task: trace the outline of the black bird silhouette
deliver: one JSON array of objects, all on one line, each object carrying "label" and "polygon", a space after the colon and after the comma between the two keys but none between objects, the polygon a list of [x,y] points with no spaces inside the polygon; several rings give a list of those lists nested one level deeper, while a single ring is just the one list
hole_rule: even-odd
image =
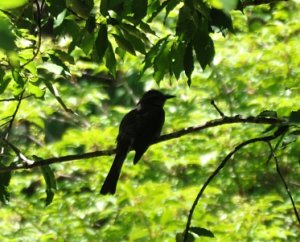
[{"label": "black bird silhouette", "polygon": [[173,95],[168,95],[156,90],[150,90],[143,95],[136,108],[127,113],[122,120],[119,129],[119,133],[117,137],[117,145],[115,158],[101,189],[100,193],[104,195],[109,193],[114,194],[116,190],[117,183],[120,175],[121,169],[128,152],[131,150],[135,150],[134,165],[138,162],[147,149],[160,135],[165,119],[165,115],[163,107],[167,99],[174,97]]}]

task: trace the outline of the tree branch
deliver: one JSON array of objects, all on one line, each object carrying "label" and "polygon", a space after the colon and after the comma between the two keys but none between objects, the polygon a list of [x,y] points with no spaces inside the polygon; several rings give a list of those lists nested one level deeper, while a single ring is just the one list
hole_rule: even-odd
[{"label": "tree branch", "polygon": [[281,172],[278,159],[275,153],[275,151],[270,142],[267,142],[270,148],[271,154],[275,162],[276,166],[276,170],[284,186],[291,201],[293,208],[295,214],[298,222],[300,225],[300,217],[298,212],[293,198],[287,183],[284,178]]},{"label": "tree branch", "polygon": [[[182,136],[209,128],[226,124],[241,123],[271,124],[278,124],[276,125],[285,124],[286,120],[276,118],[260,117],[252,117],[254,116],[246,117],[242,117],[238,115],[233,117],[225,117],[209,121],[202,125],[190,127],[168,134],[160,136],[153,144],[154,144],[181,137]],[[104,150],[86,153],[82,154],[70,155],[58,157],[54,157],[42,160],[35,161],[27,158],[25,163],[0,168],[0,173],[16,170],[25,169],[29,169],[45,165],[49,165],[55,163],[60,163],[68,161],[76,160],[85,159],[103,156],[109,156],[115,153],[115,149],[107,149],[109,150]]]},{"label": "tree branch", "polygon": [[244,147],[250,144],[258,142],[265,142],[269,143],[272,139],[273,140],[282,135],[287,131],[288,127],[289,126],[282,126],[272,135],[254,138],[243,142],[235,147],[222,161],[212,174],[211,174],[203,185],[198,194],[190,210],[187,221],[183,236],[183,242],[186,242],[188,238],[188,232],[190,228],[191,222],[194,212],[195,209],[198,203],[206,188],[210,183],[217,175],[230,159],[234,154]]}]

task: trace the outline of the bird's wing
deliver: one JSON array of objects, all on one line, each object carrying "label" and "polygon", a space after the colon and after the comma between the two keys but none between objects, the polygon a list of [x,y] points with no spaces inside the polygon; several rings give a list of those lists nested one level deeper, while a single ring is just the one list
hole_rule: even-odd
[{"label": "bird's wing", "polygon": [[140,124],[139,117],[140,116],[137,110],[135,109],[125,115],[121,122],[119,129],[119,133],[117,139],[117,141],[118,143],[124,141],[122,140],[127,140],[131,142],[129,143],[132,143],[136,135],[136,133]]}]

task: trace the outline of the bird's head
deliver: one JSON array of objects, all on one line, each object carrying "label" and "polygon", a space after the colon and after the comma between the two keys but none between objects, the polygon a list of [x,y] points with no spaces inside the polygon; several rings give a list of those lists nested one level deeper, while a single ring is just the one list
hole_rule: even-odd
[{"label": "bird's head", "polygon": [[141,107],[150,106],[154,106],[163,107],[163,106],[167,99],[169,99],[174,97],[176,96],[172,95],[165,94],[157,90],[150,90],[144,94],[138,104]]}]

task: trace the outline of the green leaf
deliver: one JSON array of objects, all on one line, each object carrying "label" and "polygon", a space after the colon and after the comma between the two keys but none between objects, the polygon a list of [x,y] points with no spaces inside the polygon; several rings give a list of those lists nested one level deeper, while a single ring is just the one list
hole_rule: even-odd
[{"label": "green leaf", "polygon": [[170,12],[171,11],[181,2],[177,0],[169,0],[166,7],[166,14],[164,18],[164,22],[168,16]]},{"label": "green leaf", "polygon": [[60,26],[63,22],[64,21],[67,10],[68,9],[64,9],[55,19],[54,17],[54,22],[53,27],[56,28]]},{"label": "green leaf", "polygon": [[136,55],[134,48],[130,42],[122,36],[121,35],[113,34],[114,37],[119,47],[132,54],[132,55]]},{"label": "green leaf", "polygon": [[151,34],[156,35],[155,31],[152,30],[149,24],[142,22],[141,21],[139,25],[142,30],[147,33]]},{"label": "green leaf", "polygon": [[289,122],[290,123],[300,123],[300,110],[296,110],[298,111],[293,111],[290,113]]},{"label": "green leaf", "polygon": [[139,21],[146,16],[147,12],[147,10],[148,0],[133,0],[132,3],[132,11],[134,15],[134,18],[138,21]]},{"label": "green leaf", "polygon": [[1,1],[0,4],[0,9],[4,9],[2,10],[8,9],[12,9],[20,7],[23,5],[24,5],[29,1],[27,0],[13,0],[11,1]]},{"label": "green leaf", "polygon": [[55,193],[56,188],[57,190],[55,176],[53,171],[52,170],[49,165],[45,165],[40,167],[45,181],[46,183],[46,194],[45,205],[47,206],[52,203]]},{"label": "green leaf", "polygon": [[109,0],[100,0],[100,12],[103,16],[107,16],[108,14],[108,4]]},{"label": "green leaf", "polygon": [[97,37],[95,43],[95,48],[97,56],[99,61],[102,60],[103,57],[107,48],[108,44],[107,27],[107,25],[103,24],[101,24],[99,29]]},{"label": "green leaf", "polygon": [[137,36],[131,34],[130,32],[124,31],[123,30],[124,36],[125,38],[130,41],[130,42],[136,51],[137,51],[143,54],[146,54],[146,50],[145,43],[140,39],[142,38],[135,37]]},{"label": "green leaf", "polygon": [[116,77],[116,64],[117,64],[115,56],[111,43],[109,43],[108,46],[105,56],[106,64],[106,66],[109,70],[111,74],[115,77]]},{"label": "green leaf", "polygon": [[12,75],[15,82],[21,87],[23,87],[25,82],[24,81],[20,74],[20,69],[18,68],[16,68],[12,70]]},{"label": "green leaf", "polygon": [[167,6],[168,2],[169,1],[165,1],[161,3],[163,4],[160,4],[161,1],[153,1],[153,4],[150,6],[152,10],[152,12],[150,18],[146,21],[148,22],[152,22],[153,19]]},{"label": "green leaf", "polygon": [[183,67],[183,60],[185,49],[185,45],[184,41],[178,40],[179,41],[174,41],[171,51],[171,69],[177,79],[179,79],[180,75],[184,68]]},{"label": "green leaf", "polygon": [[170,56],[171,52],[170,51],[172,46],[172,42],[171,41],[169,42],[164,42],[164,43],[161,47],[159,52],[155,58],[154,61],[154,78],[157,83],[159,83],[163,78],[170,68]]},{"label": "green leaf", "polygon": [[11,29],[12,27],[10,22],[2,16],[0,14],[0,34],[1,38],[0,45],[0,49],[2,49],[6,51],[13,51],[15,48],[15,37]]},{"label": "green leaf", "polygon": [[93,33],[96,27],[96,20],[94,15],[90,15],[86,22],[86,23],[85,27],[87,31],[91,34]]},{"label": "green leaf", "polygon": [[220,0],[223,5],[223,9],[227,12],[228,12],[236,8],[238,4],[238,0]]},{"label": "green leaf", "polygon": [[259,117],[269,117],[276,118],[277,116],[277,112],[272,110],[265,110],[261,112],[258,116]]},{"label": "green leaf", "polygon": [[204,228],[198,227],[190,227],[189,231],[190,231],[198,235],[198,236],[213,237],[214,237],[214,234],[210,231]]},{"label": "green leaf", "polygon": [[203,70],[205,69],[207,65],[209,65],[212,61],[214,57],[215,53],[214,44],[211,38],[208,34],[204,32],[198,31],[193,40],[193,44],[197,59],[199,62]]},{"label": "green leaf", "polygon": [[36,83],[30,82],[28,84],[28,92],[32,94],[37,98],[43,98],[45,93],[45,90],[41,89]]},{"label": "green leaf", "polygon": [[145,64],[142,72],[143,72],[148,68],[153,65],[153,62],[155,58],[158,54],[161,47],[162,46],[164,46],[167,41],[169,37],[170,36],[166,36],[166,37],[159,40],[147,53],[144,59]]},{"label": "green leaf", "polygon": [[224,30],[227,30],[233,33],[234,31],[231,17],[229,14],[225,13],[221,10],[214,8],[212,8],[210,13],[211,25],[217,27],[223,34],[224,36]]},{"label": "green leaf", "polygon": [[194,69],[194,65],[193,52],[192,43],[189,43],[186,48],[185,50],[184,57],[184,67],[185,73],[188,78],[188,80],[187,82],[190,87],[191,83],[191,75]]}]

